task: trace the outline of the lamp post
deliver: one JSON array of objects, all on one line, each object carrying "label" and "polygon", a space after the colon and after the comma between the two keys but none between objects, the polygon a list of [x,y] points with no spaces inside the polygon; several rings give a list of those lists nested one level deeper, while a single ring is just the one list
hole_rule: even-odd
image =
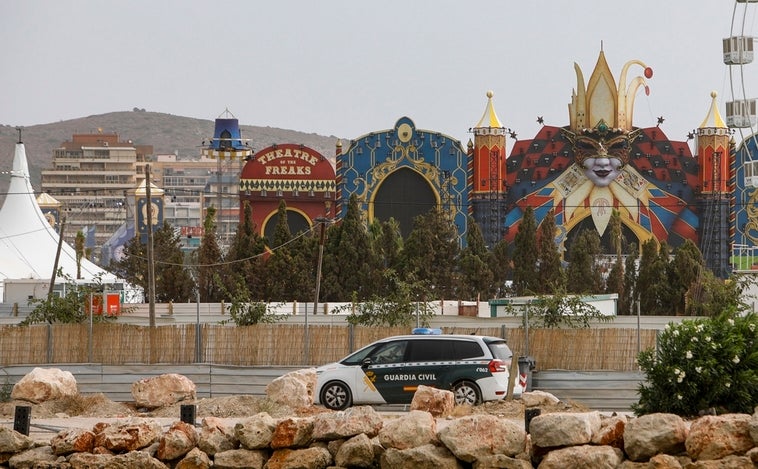
[{"label": "lamp post", "polygon": [[[313,314],[317,314],[319,299],[321,274],[325,236],[325,227],[332,222],[332,219],[324,217],[318,217],[313,220],[320,225],[320,235],[317,268],[315,283],[315,294]],[[304,322],[304,352],[306,364],[309,364],[309,342],[308,315],[307,309],[306,307]]]}]

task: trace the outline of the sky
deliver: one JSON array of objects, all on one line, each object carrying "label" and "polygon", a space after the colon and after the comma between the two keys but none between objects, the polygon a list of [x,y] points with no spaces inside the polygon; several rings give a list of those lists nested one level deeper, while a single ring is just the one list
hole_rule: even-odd
[{"label": "sky", "polygon": [[[710,91],[717,91],[722,115],[733,85],[739,98],[743,87],[748,98],[758,96],[758,64],[728,68],[722,60],[722,38],[734,35],[758,36],[757,4],[737,4],[732,0],[641,0],[626,2],[603,0],[523,0],[519,1],[389,0],[376,1],[336,0],[203,1],[197,0],[3,0],[0,11],[0,125],[29,126],[136,108],[213,121],[227,109],[244,125],[267,126],[351,139],[373,131],[392,128],[399,117],[410,116],[417,128],[440,132],[466,143],[472,136],[469,131],[482,117],[490,89],[499,119],[521,139],[533,138],[539,128],[538,115],[547,125],[566,126],[572,90],[576,87],[575,62],[588,80],[602,47],[616,80],[624,63],[637,58],[653,69],[649,96],[638,92],[634,110],[634,126],[656,126],[658,116],[664,117],[663,130],[673,140],[682,140],[703,121],[711,104]],[[640,67],[633,67],[627,80],[643,73]]]}]

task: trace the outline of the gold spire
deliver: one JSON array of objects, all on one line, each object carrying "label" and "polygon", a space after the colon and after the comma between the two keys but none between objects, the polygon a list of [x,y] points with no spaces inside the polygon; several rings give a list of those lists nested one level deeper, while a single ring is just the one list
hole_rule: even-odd
[{"label": "gold spire", "polygon": [[723,119],[722,118],[718,109],[717,99],[717,92],[713,90],[710,94],[712,98],[711,106],[707,115],[699,127],[700,128],[727,128]]},{"label": "gold spire", "polygon": [[474,128],[474,129],[487,128],[492,128],[503,129],[505,128],[499,119],[495,111],[492,99],[494,95],[493,91],[489,90],[486,94],[488,100],[483,116]]},{"label": "gold spire", "polygon": [[[572,94],[572,101],[569,105],[570,129],[575,133],[598,128],[627,132],[633,129],[633,110],[636,91],[643,85],[647,95],[650,91],[644,78],[651,78],[653,74],[652,70],[639,60],[632,60],[624,64],[617,87],[614,82],[614,78],[606,61],[603,50],[601,50],[595,67],[586,88],[582,72],[578,64],[574,64],[575,71],[577,76],[577,88]],[[644,68],[644,77],[640,76],[633,78],[627,87],[626,81],[628,70],[633,65],[639,65]]]}]

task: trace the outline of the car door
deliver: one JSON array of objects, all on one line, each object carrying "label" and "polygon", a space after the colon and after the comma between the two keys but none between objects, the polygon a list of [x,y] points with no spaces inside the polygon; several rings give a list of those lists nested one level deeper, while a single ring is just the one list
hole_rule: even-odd
[{"label": "car door", "polygon": [[430,338],[411,340],[407,354],[407,363],[403,371],[404,375],[409,377],[404,387],[404,394],[406,401],[410,402],[419,384],[442,389],[449,389],[445,383],[451,366],[450,355],[453,340]]},{"label": "car door", "polygon": [[355,389],[361,393],[361,402],[368,403],[402,403],[403,385],[405,378],[403,370],[405,364],[405,357],[408,341],[400,339],[384,343],[372,350],[370,354],[366,357],[360,367],[360,373],[356,373]]}]

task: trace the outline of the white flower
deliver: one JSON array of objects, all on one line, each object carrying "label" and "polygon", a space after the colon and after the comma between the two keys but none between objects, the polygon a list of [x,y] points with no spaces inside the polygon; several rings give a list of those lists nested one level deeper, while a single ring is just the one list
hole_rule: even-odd
[{"label": "white flower", "polygon": [[676,396],[678,400],[682,400],[683,399],[682,395],[678,394]]},{"label": "white flower", "polygon": [[750,323],[748,326],[748,327],[752,333],[753,332],[755,331],[755,324],[753,323]]},{"label": "white flower", "polygon": [[698,342],[698,338],[697,336],[693,336],[691,340],[694,342]]},{"label": "white flower", "polygon": [[732,362],[735,364],[738,364],[740,361],[739,357],[735,355],[733,359],[732,358]]},{"label": "white flower", "polygon": [[688,350],[685,355],[687,359],[692,359],[693,357],[693,356],[692,352]]},{"label": "white flower", "polygon": [[695,370],[699,375],[702,371],[702,367],[698,366],[695,369]]},{"label": "white flower", "polygon": [[703,329],[703,325],[701,324],[697,324],[695,328],[697,332],[701,332]]},{"label": "white flower", "polygon": [[706,336],[705,338],[705,342],[708,343],[710,343],[712,339],[711,338],[710,336]]},{"label": "white flower", "polygon": [[726,382],[725,385],[726,388],[730,388],[731,385],[730,382]]},{"label": "white flower", "polygon": [[675,368],[673,371],[674,375],[678,376],[681,372],[679,369]]},{"label": "white flower", "polygon": [[680,376],[677,380],[677,383],[682,383],[683,381],[683,377]]},{"label": "white flower", "polygon": [[730,326],[734,326],[734,320],[730,318],[727,322],[728,322]]}]

